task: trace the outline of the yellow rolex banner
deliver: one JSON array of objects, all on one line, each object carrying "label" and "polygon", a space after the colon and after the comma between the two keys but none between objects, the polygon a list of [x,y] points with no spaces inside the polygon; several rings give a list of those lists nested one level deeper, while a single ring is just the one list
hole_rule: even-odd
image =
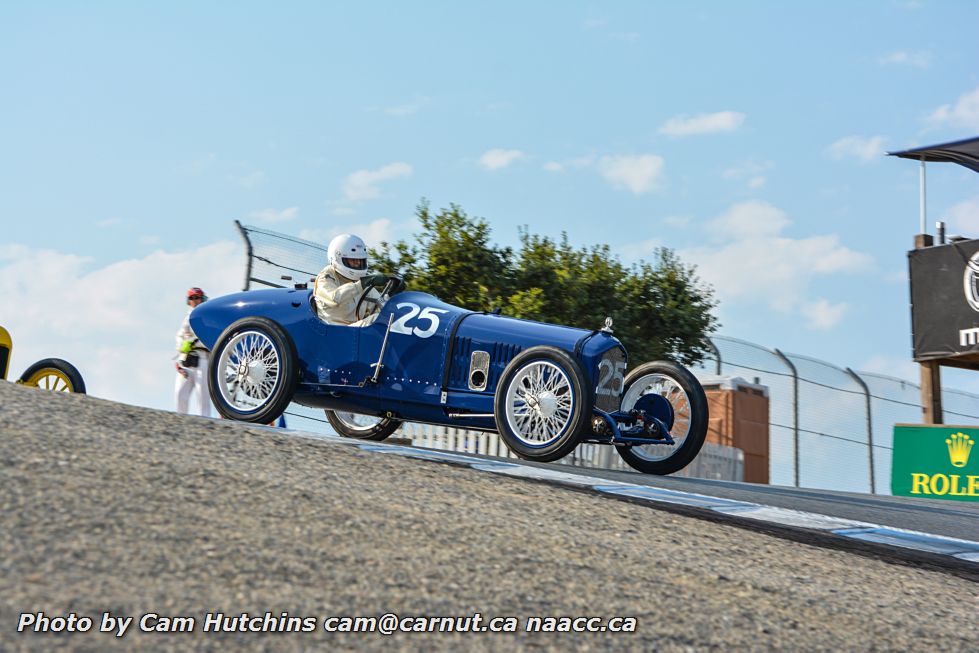
[{"label": "yellow rolex banner", "polygon": [[891,487],[892,495],[974,501],[979,501],[979,447],[974,446],[979,439],[979,428],[958,426],[895,425],[894,430]]}]

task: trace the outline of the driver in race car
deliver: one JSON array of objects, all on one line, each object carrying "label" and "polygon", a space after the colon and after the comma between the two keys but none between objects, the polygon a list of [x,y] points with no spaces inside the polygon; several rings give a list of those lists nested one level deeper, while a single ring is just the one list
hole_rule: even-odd
[{"label": "driver in race car", "polygon": [[366,292],[365,301],[381,306],[383,300],[377,288],[383,288],[391,281],[396,286],[400,284],[400,279],[387,275],[370,273],[368,265],[368,253],[364,241],[356,235],[342,234],[332,239],[328,247],[328,264],[316,277],[313,291],[318,317],[328,323],[361,326],[371,322],[376,314],[360,320],[356,314],[357,305],[361,296]]}]

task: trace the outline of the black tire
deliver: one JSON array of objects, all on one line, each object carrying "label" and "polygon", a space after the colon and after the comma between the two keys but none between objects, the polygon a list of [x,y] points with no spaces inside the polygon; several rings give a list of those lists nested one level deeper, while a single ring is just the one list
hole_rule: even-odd
[{"label": "black tire", "polygon": [[339,435],[350,438],[373,441],[383,441],[392,434],[402,425],[403,421],[386,417],[380,418],[379,422],[371,426],[357,427],[348,423],[338,416],[336,411],[326,409],[325,414],[326,418]]},{"label": "black tire", "polygon": [[[280,325],[269,319],[261,317],[247,317],[234,322],[219,337],[213,349],[208,370],[209,393],[216,408],[223,417],[238,421],[263,424],[275,422],[283,413],[292,399],[298,379],[298,359],[292,339]],[[242,357],[242,349],[235,349],[247,342],[250,337],[265,360],[272,361],[278,366],[274,378],[270,380],[271,364],[253,378],[242,369],[251,369],[248,362],[255,362],[253,357]],[[264,384],[271,382],[273,386],[267,392],[256,386],[256,380]]]},{"label": "black tire", "polygon": [[[646,450],[647,445],[637,446],[617,446],[618,453],[628,465],[643,473],[662,475],[675,473],[688,465],[700,451],[705,440],[709,419],[707,399],[701,385],[694,375],[681,365],[666,361],[653,361],[639,366],[627,374],[624,382],[622,410],[630,410],[635,403],[630,397],[630,388],[638,382],[645,384],[649,380],[664,377],[686,394],[688,409],[684,408],[681,396],[677,396],[671,403],[676,414],[672,430],[676,433],[681,426],[687,428],[682,441],[669,452],[660,454]],[[666,447],[670,445],[654,445],[658,447]]]},{"label": "black tire", "polygon": [[17,382],[21,384],[68,393],[85,394],[86,388],[82,376],[75,366],[65,360],[57,358],[49,358],[38,361],[25,370]]},{"label": "black tire", "polygon": [[[565,351],[549,346],[536,346],[522,352],[512,359],[505,369],[497,385],[494,403],[494,414],[498,431],[509,449],[522,458],[543,462],[555,461],[572,452],[579,442],[581,434],[590,427],[590,418],[593,401],[591,386],[579,362]],[[529,403],[516,395],[519,388],[532,389],[534,381],[526,375],[536,369],[549,376],[560,373],[555,379],[559,391],[547,398],[547,405]],[[526,438],[536,436],[545,425],[543,419],[552,419],[555,432],[540,443]],[[530,393],[535,403],[546,396],[546,392]],[[521,416],[525,424],[521,430]]]}]

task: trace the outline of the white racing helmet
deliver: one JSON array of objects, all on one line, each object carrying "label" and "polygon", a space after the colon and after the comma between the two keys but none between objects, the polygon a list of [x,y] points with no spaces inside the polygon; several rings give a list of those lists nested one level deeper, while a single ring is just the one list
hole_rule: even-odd
[{"label": "white racing helmet", "polygon": [[348,234],[341,234],[332,239],[328,247],[328,257],[329,261],[337,272],[348,279],[357,280],[365,276],[368,272],[368,262],[367,249],[363,240],[359,236]]}]

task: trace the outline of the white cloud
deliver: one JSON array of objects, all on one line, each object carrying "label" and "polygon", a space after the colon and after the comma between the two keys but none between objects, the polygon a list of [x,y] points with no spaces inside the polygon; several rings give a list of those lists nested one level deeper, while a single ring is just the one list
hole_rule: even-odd
[{"label": "white cloud", "polygon": [[[80,369],[90,394],[118,401],[172,409],[174,336],[186,310],[185,291],[190,286],[202,286],[212,297],[240,290],[244,268],[244,256],[238,243],[220,242],[193,249],[173,252],[157,251],[142,258],[122,260],[99,267],[88,257],[15,245],[0,245],[0,305],[19,308],[4,315],[4,324],[15,342],[10,374],[15,378],[34,361],[48,357],[63,357]],[[38,301],[37,297],[50,297],[55,301]]]},{"label": "white cloud", "polygon": [[385,108],[383,113],[397,117],[402,117],[416,113],[421,109],[430,103],[430,98],[421,96],[415,98],[411,101],[406,103]]},{"label": "white cloud", "polygon": [[279,210],[270,208],[259,211],[255,211],[248,214],[249,218],[262,222],[271,223],[277,223],[286,222],[294,219],[298,216],[299,208],[294,206]]},{"label": "white cloud", "polygon": [[722,304],[760,305],[778,312],[803,316],[811,328],[832,328],[842,319],[846,307],[813,295],[810,287],[816,278],[825,275],[862,272],[873,268],[873,258],[844,246],[836,234],[791,238],[782,233],[790,222],[784,211],[766,202],[749,201],[736,204],[704,226],[713,244],[679,251],[681,257],[698,265],[698,272],[702,279],[714,287]]},{"label": "white cloud", "polygon": [[550,172],[564,172],[570,169],[578,169],[589,168],[595,164],[595,156],[591,155],[574,157],[561,161],[550,161],[544,164],[543,168]]},{"label": "white cloud", "polygon": [[766,202],[758,200],[753,200],[735,204],[722,214],[708,223],[707,227],[712,240],[717,241],[757,238],[778,235],[789,222],[788,218],[782,210]]},{"label": "white cloud", "polygon": [[809,327],[818,330],[828,330],[840,323],[847,308],[845,303],[832,304],[826,299],[820,298],[802,305],[802,314],[809,319]]},{"label": "white cloud", "polygon": [[758,189],[762,187],[767,183],[767,178],[762,174],[774,167],[774,163],[770,161],[759,163],[748,160],[726,169],[722,173],[722,178],[735,181],[744,181],[749,189]]},{"label": "white cloud", "polygon": [[665,225],[673,227],[685,227],[690,223],[691,219],[689,216],[668,216],[662,220]]},{"label": "white cloud", "polygon": [[944,214],[944,218],[947,223],[948,233],[958,233],[970,237],[979,237],[979,195],[972,198],[958,203],[949,208]]},{"label": "white cloud", "polygon": [[217,160],[217,154],[212,152],[181,167],[181,171],[185,174],[200,174],[206,169],[210,168]]},{"label": "white cloud", "polygon": [[656,189],[661,176],[665,161],[661,156],[648,154],[644,155],[604,156],[598,160],[598,168],[603,177],[618,189],[626,189],[635,194],[643,194]]},{"label": "white cloud", "polygon": [[900,358],[884,356],[874,356],[867,360],[864,364],[859,367],[859,372],[875,373],[910,381],[916,384],[918,381],[919,373],[918,364],[906,358]]},{"label": "white cloud", "polygon": [[595,155],[584,155],[586,156],[574,157],[564,162],[567,167],[584,168],[594,165],[595,161]]},{"label": "white cloud", "polygon": [[381,182],[401,177],[410,176],[414,170],[409,164],[402,162],[395,162],[374,170],[359,170],[349,175],[344,181],[342,187],[346,199],[350,201],[362,201],[376,198],[381,194],[377,185]]},{"label": "white cloud", "polygon": [[394,238],[397,230],[391,221],[386,218],[381,218],[368,223],[349,224],[336,226],[328,229],[304,229],[299,232],[299,238],[316,242],[327,243],[334,237],[340,234],[347,233],[358,235],[367,243],[368,247],[376,246],[382,242],[391,242]]},{"label": "white cloud", "polygon": [[105,228],[117,226],[123,223],[121,218],[116,217],[114,218],[109,218],[97,221],[96,224],[99,228]]},{"label": "white cloud", "polygon": [[897,51],[878,57],[878,63],[881,65],[904,65],[922,69],[926,69],[930,67],[934,56],[928,51]]},{"label": "white cloud", "polygon": [[519,150],[513,149],[502,149],[496,148],[487,151],[479,159],[480,164],[487,170],[496,170],[504,168],[508,166],[515,161],[525,157],[525,154]]},{"label": "white cloud", "polygon": [[654,250],[663,245],[663,241],[659,238],[653,238],[642,241],[623,245],[618,248],[620,254],[627,263],[635,262],[641,259],[645,260],[649,260]]},{"label": "white cloud", "polygon": [[879,158],[884,152],[883,147],[884,137],[880,136],[867,137],[852,135],[837,140],[827,148],[827,152],[833,159],[854,158],[867,162]]},{"label": "white cloud", "polygon": [[233,183],[246,188],[250,188],[261,184],[265,179],[265,173],[261,171],[256,171],[242,176],[232,175],[227,175],[227,179]]},{"label": "white cloud", "polygon": [[559,161],[550,161],[544,164],[543,169],[549,172],[561,173],[576,169],[594,169],[615,188],[627,190],[637,195],[660,189],[665,160],[662,156],[650,154],[643,155],[608,155],[597,158],[593,155],[574,157]]},{"label": "white cloud", "polygon": [[979,87],[960,96],[954,104],[945,104],[933,111],[929,117],[929,121],[938,125],[957,127],[973,130],[979,130]]},{"label": "white cloud", "polygon": [[735,131],[742,125],[746,117],[743,113],[732,111],[723,111],[712,113],[704,113],[691,117],[681,115],[671,118],[660,127],[659,131],[666,135],[678,137],[703,134]]}]

